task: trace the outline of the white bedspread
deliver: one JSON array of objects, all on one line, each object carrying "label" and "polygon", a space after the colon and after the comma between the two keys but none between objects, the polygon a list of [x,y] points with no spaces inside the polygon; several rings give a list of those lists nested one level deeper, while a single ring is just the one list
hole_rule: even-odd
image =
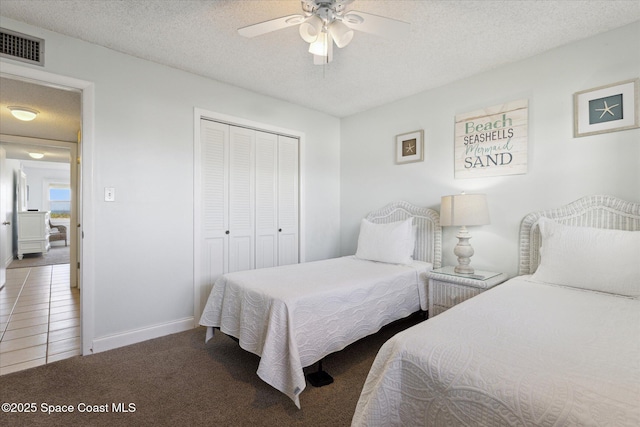
[{"label": "white bedspread", "polygon": [[[306,386],[303,367],[309,366],[331,353],[338,351],[361,338],[376,332],[383,326],[395,320],[405,317],[421,308],[427,310],[426,271],[431,269],[431,264],[418,261],[406,266],[366,261],[350,256],[320,261],[226,274],[215,282],[200,321],[201,326],[219,327],[221,331],[239,339],[240,347],[261,357],[257,373],[261,379],[287,395],[300,407],[299,395]],[[208,328],[207,339],[212,336],[212,329]]]},{"label": "white bedspread", "polygon": [[640,426],[640,300],[535,283],[523,276],[512,280],[465,302],[437,316],[396,335],[382,347],[372,367],[358,403],[352,426]]}]

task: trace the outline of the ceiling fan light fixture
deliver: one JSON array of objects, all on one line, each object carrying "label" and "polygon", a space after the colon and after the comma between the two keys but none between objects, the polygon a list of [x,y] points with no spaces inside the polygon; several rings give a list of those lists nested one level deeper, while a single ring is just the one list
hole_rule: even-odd
[{"label": "ceiling fan light fixture", "polygon": [[333,48],[334,42],[338,48],[346,47],[354,37],[354,31],[360,31],[377,35],[390,36],[399,38],[407,35],[409,30],[409,24],[399,20],[357,11],[346,11],[346,7],[356,0],[301,0],[303,14],[285,16],[243,27],[238,29],[238,33],[242,36],[250,38],[299,24],[299,34],[304,41],[310,44],[309,52],[313,54],[314,64],[318,65],[330,63],[333,58]]},{"label": "ceiling fan light fixture", "polygon": [[328,42],[329,42],[327,33],[323,31],[319,34],[317,38],[314,42],[310,44],[308,51],[313,54],[317,56],[322,56],[326,57],[328,54]]},{"label": "ceiling fan light fixture", "polygon": [[330,34],[324,33],[327,40],[326,47],[326,55],[319,55],[313,54],[313,61],[314,65],[325,65],[331,63],[333,59],[333,42],[331,38]]},{"label": "ceiling fan light fixture", "polygon": [[346,46],[350,43],[354,36],[354,31],[342,22],[337,20],[329,25],[329,33],[336,44],[338,48],[342,48]]},{"label": "ceiling fan light fixture", "polygon": [[31,108],[13,106],[9,106],[8,108],[13,116],[18,119],[24,121],[30,121],[34,120],[39,113],[37,110],[29,109]]},{"label": "ceiling fan light fixture", "polygon": [[322,19],[316,15],[313,15],[304,22],[299,26],[299,31],[300,35],[305,42],[311,43],[315,42],[318,38],[322,30],[324,24]]}]

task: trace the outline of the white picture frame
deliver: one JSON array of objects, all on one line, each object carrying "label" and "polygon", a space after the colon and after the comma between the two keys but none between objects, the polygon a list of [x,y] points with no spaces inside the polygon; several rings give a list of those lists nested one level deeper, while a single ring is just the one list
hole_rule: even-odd
[{"label": "white picture frame", "polygon": [[520,99],[455,115],[454,140],[454,179],[472,179],[499,176],[526,174],[528,170],[528,148],[529,116],[528,99]]},{"label": "white picture frame", "polygon": [[402,164],[414,162],[419,162],[424,160],[424,131],[422,130],[396,135],[396,164]]},{"label": "white picture frame", "polygon": [[581,91],[574,94],[574,137],[581,137],[617,131],[632,129],[640,127],[639,88],[640,79],[636,78],[612,84]]}]

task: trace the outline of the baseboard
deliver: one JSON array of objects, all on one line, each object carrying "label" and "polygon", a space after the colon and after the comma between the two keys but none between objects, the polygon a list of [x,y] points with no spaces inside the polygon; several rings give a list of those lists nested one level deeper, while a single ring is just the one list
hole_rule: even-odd
[{"label": "baseboard", "polygon": [[93,353],[97,353],[125,346],[168,335],[189,330],[194,328],[194,317],[189,317],[175,321],[112,335],[94,339],[93,342]]}]

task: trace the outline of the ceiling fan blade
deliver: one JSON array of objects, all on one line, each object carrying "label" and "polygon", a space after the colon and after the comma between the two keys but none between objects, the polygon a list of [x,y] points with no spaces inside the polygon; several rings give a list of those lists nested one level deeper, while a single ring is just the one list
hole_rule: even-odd
[{"label": "ceiling fan blade", "polygon": [[250,38],[299,24],[303,22],[306,18],[304,15],[294,14],[296,15],[290,15],[274,19],[251,25],[238,29],[238,33],[243,36]]},{"label": "ceiling fan blade", "polygon": [[410,23],[389,18],[358,11],[350,11],[343,16],[342,22],[352,29],[386,37],[404,37],[408,35],[410,27]]}]

